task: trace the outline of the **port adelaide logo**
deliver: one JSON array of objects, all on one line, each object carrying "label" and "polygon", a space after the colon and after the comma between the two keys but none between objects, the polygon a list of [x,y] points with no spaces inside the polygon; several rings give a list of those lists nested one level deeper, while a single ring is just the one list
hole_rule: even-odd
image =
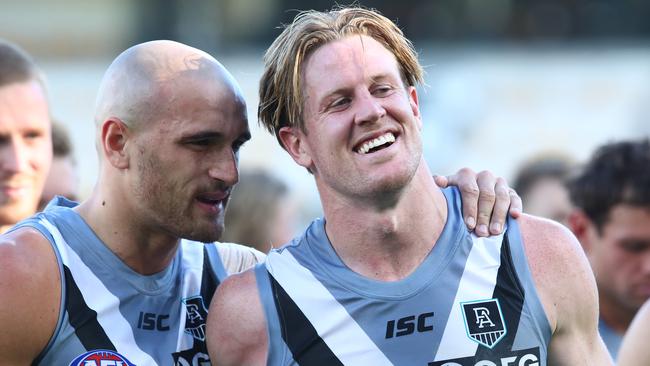
[{"label": "port adelaide logo", "polygon": [[474,341],[482,345],[491,349],[506,335],[507,331],[498,299],[483,300],[461,303],[468,337]]},{"label": "port adelaide logo", "polygon": [[93,350],[79,356],[72,361],[69,366],[136,366],[129,361],[123,356],[116,352],[108,350]]}]

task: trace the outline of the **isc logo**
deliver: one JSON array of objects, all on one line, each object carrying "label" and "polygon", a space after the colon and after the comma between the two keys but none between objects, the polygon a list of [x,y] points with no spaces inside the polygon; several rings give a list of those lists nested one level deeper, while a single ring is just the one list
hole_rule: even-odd
[{"label": "isc logo", "polygon": [[152,313],[144,312],[140,312],[137,327],[141,329],[148,330],[168,331],[170,328],[168,324],[169,315],[160,315]]},{"label": "isc logo", "polygon": [[417,316],[413,315],[404,317],[396,320],[388,320],[386,327],[386,339],[413,334],[416,330],[421,333],[433,330],[433,324],[428,324],[428,320],[434,316],[434,312],[427,312],[429,313],[424,313]]}]

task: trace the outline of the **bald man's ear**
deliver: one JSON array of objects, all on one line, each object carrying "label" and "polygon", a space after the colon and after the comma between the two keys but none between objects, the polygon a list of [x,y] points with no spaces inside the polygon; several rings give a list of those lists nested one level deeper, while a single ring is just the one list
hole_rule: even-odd
[{"label": "bald man's ear", "polygon": [[113,166],[118,169],[125,169],[129,167],[129,162],[128,155],[125,148],[130,132],[127,125],[117,118],[110,118],[105,121],[102,126],[102,147],[106,160]]},{"label": "bald man's ear", "polygon": [[310,152],[305,139],[305,134],[297,127],[282,127],[279,132],[279,137],[284,147],[291,156],[295,162],[311,171],[313,163]]}]

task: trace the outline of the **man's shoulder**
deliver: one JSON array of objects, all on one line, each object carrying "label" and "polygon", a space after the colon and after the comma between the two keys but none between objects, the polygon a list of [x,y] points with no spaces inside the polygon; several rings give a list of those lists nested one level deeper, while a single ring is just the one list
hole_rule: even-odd
[{"label": "man's shoulder", "polygon": [[558,263],[567,260],[573,261],[584,257],[584,253],[578,241],[568,228],[554,221],[539,217],[524,214],[517,220],[527,254],[531,260],[536,261],[542,260]]},{"label": "man's shoulder", "polygon": [[32,273],[39,270],[37,263],[50,254],[53,255],[53,250],[49,242],[37,229],[30,227],[21,227],[0,235],[0,276],[4,276],[12,274],[19,275],[23,272]]},{"label": "man's shoulder", "polygon": [[22,354],[34,356],[43,348],[52,334],[58,318],[61,292],[61,281],[58,270],[57,260],[53,249],[46,238],[34,228],[21,227],[0,236],[0,322],[3,326],[7,337],[0,337],[0,353],[5,352],[10,354],[21,349]]},{"label": "man's shoulder", "polygon": [[225,243],[219,242],[215,244],[225,268],[228,274],[238,273],[250,268],[259,263],[263,262],[267,258],[265,254],[253,248],[235,243]]}]

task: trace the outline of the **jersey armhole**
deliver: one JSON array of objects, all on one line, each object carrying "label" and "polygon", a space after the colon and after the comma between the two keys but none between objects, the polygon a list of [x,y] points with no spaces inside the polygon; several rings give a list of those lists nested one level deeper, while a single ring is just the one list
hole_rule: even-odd
[{"label": "jersey armhole", "polygon": [[282,340],[282,331],[274,299],[274,294],[272,289],[270,276],[264,263],[255,265],[254,269],[258,290],[266,321],[266,326],[268,345],[267,365],[277,365],[284,364],[287,349]]},{"label": "jersey armhole", "polygon": [[524,291],[527,295],[524,299],[524,306],[529,306],[534,314],[541,314],[535,317],[535,322],[540,333],[546,344],[550,343],[552,332],[550,324],[535,284],[525,251],[524,245],[518,223],[514,218],[508,220],[508,227],[506,233],[509,244],[510,258],[514,268],[516,277]]}]

